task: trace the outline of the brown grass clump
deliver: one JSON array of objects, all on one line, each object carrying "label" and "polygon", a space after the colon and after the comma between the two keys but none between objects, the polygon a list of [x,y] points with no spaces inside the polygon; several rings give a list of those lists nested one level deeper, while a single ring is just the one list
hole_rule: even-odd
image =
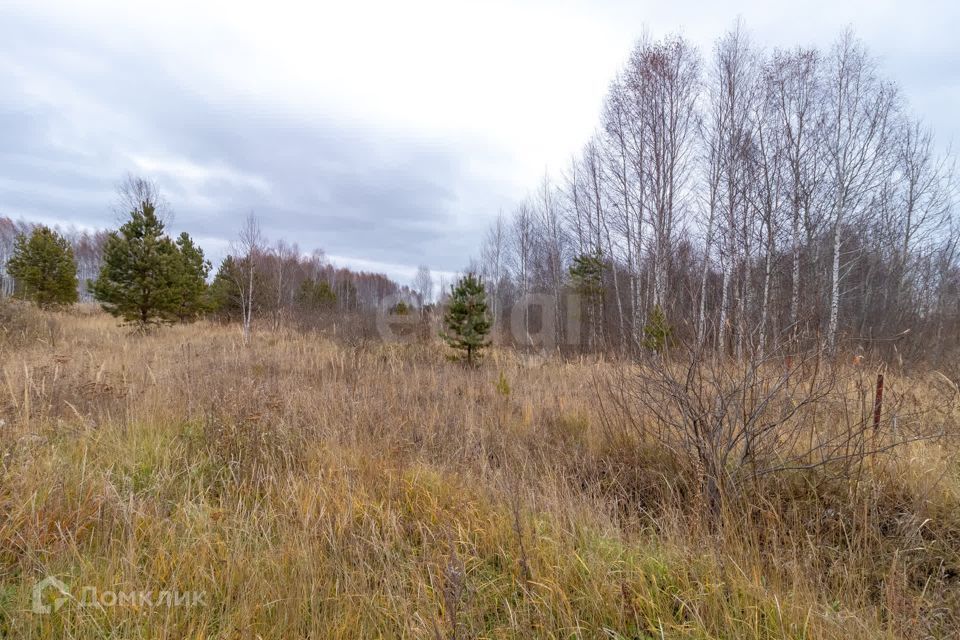
[{"label": "brown grass clump", "polygon": [[[599,362],[528,361],[509,351],[494,351],[479,370],[449,362],[439,345],[345,344],[293,331],[261,332],[246,347],[236,329],[200,323],[134,338],[101,314],[68,315],[35,314],[28,326],[0,337],[0,512],[0,637],[21,638],[824,638],[947,638],[960,636],[960,478],[954,439],[921,440],[865,460],[852,477],[827,467],[776,474],[741,491],[739,502],[715,517],[706,514],[698,473],[682,453],[632,431],[604,428],[597,386],[617,365]],[[952,433],[960,417],[955,387],[934,373],[904,377],[888,372],[888,387],[916,417]],[[195,603],[81,602],[92,587],[101,595],[164,591],[203,594]],[[31,612],[31,589],[47,575],[63,580],[71,597],[49,615]],[[803,418],[822,426],[848,419],[843,404],[825,400]]]}]

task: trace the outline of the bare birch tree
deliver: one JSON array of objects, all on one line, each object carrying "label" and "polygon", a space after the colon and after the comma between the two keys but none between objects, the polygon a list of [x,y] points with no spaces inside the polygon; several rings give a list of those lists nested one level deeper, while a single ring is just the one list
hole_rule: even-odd
[{"label": "bare birch tree", "polygon": [[424,265],[420,265],[417,270],[412,282],[412,286],[418,297],[421,308],[431,303],[433,295],[433,280],[431,272],[428,266]]},{"label": "bare birch tree", "polygon": [[131,174],[127,174],[123,180],[116,186],[116,199],[114,205],[114,212],[119,220],[125,220],[129,215],[131,211],[139,209],[145,201],[154,207],[157,216],[166,226],[172,222],[173,213],[169,201],[163,196],[157,183],[152,179]]},{"label": "bare birch tree", "polygon": [[822,176],[823,167],[821,138],[822,112],[821,108],[822,86],[819,74],[820,56],[814,49],[798,49],[789,53],[779,52],[774,54],[766,69],[768,98],[784,136],[783,161],[786,165],[790,218],[790,257],[791,261],[789,325],[794,333],[798,328],[801,287],[801,256],[803,241],[804,211],[808,209],[816,186]]},{"label": "bare birch tree", "polygon": [[254,304],[255,285],[258,265],[262,260],[265,250],[265,241],[258,221],[255,215],[251,212],[246,218],[232,250],[238,261],[237,268],[233,274],[239,295],[240,301],[242,325],[244,341],[249,341],[251,333]]},{"label": "bare birch tree", "polygon": [[841,286],[842,241],[846,224],[869,203],[871,193],[878,189],[886,178],[890,162],[889,144],[892,132],[891,121],[896,105],[896,92],[894,87],[876,76],[874,63],[852,32],[846,31],[834,46],[829,60],[826,87],[826,149],[828,157],[828,174],[832,198],[831,206],[832,258],[829,320],[827,330],[827,343],[831,350],[835,348],[839,325]]}]

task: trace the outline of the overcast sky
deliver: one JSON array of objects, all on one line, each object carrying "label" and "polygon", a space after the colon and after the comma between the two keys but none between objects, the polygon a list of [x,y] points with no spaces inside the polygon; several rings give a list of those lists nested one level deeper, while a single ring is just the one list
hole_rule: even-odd
[{"label": "overcast sky", "polygon": [[960,1],[747,2],[479,0],[475,2],[405,0],[320,2],[259,1],[63,2],[0,0],[0,215],[55,224],[94,227],[115,226],[113,186],[129,171],[156,179],[174,207],[173,232],[188,230],[217,261],[249,211],[256,212],[269,236],[297,242],[306,253],[320,247],[338,264],[381,271],[406,282],[420,262],[442,271],[459,271],[477,251],[481,234],[500,208],[509,209],[549,170],[565,165],[594,129],[606,87],[645,28],[654,36],[681,31],[706,52],[739,15],[760,46],[827,45],[849,24],[881,60],[883,72],[901,85],[913,111],[935,127],[941,147],[960,141]]}]

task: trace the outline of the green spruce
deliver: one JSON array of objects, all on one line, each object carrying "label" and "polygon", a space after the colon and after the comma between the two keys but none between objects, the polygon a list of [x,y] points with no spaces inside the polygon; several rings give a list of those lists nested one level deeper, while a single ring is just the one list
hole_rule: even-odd
[{"label": "green spruce", "polygon": [[467,274],[451,290],[451,298],[443,321],[447,330],[441,335],[452,348],[462,351],[468,364],[473,364],[483,349],[491,344],[487,339],[491,326],[491,322],[487,306],[485,289],[482,279],[472,274]]},{"label": "green spruce", "polygon": [[28,238],[24,235],[17,236],[13,254],[7,265],[8,271],[15,281],[15,295],[20,298],[31,301],[43,308],[50,308],[74,304],[78,299],[78,286],[77,271],[72,248],[66,239],[46,226],[40,226],[35,229]]},{"label": "green spruce", "polygon": [[176,282],[178,301],[177,315],[181,322],[187,322],[195,320],[210,308],[207,280],[211,267],[210,262],[205,259],[202,249],[196,245],[187,233],[183,231],[176,241],[176,245],[180,260],[180,267],[177,274]]},{"label": "green spruce", "polygon": [[142,330],[150,326],[193,317],[200,311],[208,266],[202,253],[188,237],[181,236],[177,243],[164,234],[164,225],[157,215],[153,203],[144,200],[138,208],[132,211],[130,220],[117,231],[110,233],[104,248],[103,263],[98,279],[91,284],[91,290],[105,310]]},{"label": "green spruce", "polygon": [[644,336],[643,345],[646,349],[659,353],[669,346],[672,337],[673,329],[668,322],[665,313],[659,304],[653,307],[647,322],[643,329]]},{"label": "green spruce", "polygon": [[603,293],[603,274],[604,266],[602,254],[598,251],[594,254],[585,253],[575,256],[569,271],[575,290],[590,301],[601,300]]},{"label": "green spruce", "polygon": [[298,288],[295,298],[296,304],[301,310],[314,312],[331,310],[335,305],[337,301],[337,297],[327,282],[315,280],[310,277],[308,277],[303,280]]}]

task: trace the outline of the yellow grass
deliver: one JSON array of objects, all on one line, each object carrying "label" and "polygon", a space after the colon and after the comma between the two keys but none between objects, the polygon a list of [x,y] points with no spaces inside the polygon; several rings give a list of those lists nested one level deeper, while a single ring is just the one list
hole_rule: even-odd
[{"label": "yellow grass", "polygon": [[[848,638],[955,637],[960,633],[960,471],[950,441],[919,443],[873,462],[863,477],[839,481],[810,474],[787,477],[747,515],[712,527],[683,485],[684,470],[647,443],[611,444],[598,421],[593,377],[612,365],[590,361],[529,361],[512,352],[494,352],[477,371],[449,362],[441,345],[343,345],[312,335],[261,331],[245,346],[237,329],[202,323],[135,337],[102,314],[30,315],[28,322],[0,339],[0,450],[3,456],[0,500],[0,638]],[[890,375],[890,389],[910,387],[914,403],[936,403],[939,419],[956,424],[955,400],[931,374],[912,379]],[[80,602],[92,587],[102,593],[200,593],[198,603]],[[31,612],[31,590],[45,576],[61,578],[73,598],[48,615]]]}]

